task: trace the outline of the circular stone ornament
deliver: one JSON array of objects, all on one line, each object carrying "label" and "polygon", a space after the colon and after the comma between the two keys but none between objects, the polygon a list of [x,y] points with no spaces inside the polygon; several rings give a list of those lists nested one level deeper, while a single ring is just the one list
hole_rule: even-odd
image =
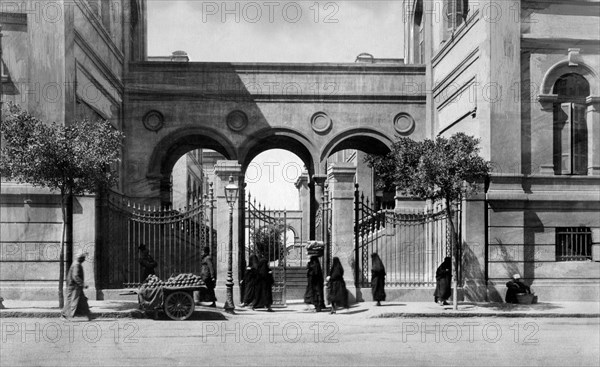
[{"label": "circular stone ornament", "polygon": [[330,117],[324,112],[316,112],[311,118],[311,126],[314,131],[318,133],[325,133],[330,130],[332,125],[332,121]]},{"label": "circular stone ornament", "polygon": [[395,116],[393,121],[394,127],[399,134],[406,135],[411,134],[415,127],[415,122],[413,118],[409,114],[405,113],[400,113]]},{"label": "circular stone ornament", "polygon": [[246,114],[242,111],[238,110],[234,110],[227,115],[226,119],[226,123],[228,128],[234,131],[241,131],[247,127],[248,123],[248,118]]},{"label": "circular stone ornament", "polygon": [[164,125],[164,117],[159,111],[153,110],[147,113],[143,118],[143,125],[147,130],[156,132],[160,130]]}]

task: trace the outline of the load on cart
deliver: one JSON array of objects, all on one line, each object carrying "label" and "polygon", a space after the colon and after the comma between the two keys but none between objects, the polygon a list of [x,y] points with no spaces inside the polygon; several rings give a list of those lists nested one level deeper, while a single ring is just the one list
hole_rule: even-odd
[{"label": "load on cart", "polygon": [[155,313],[158,311],[164,311],[169,318],[175,320],[184,320],[189,318],[193,313],[195,308],[194,297],[193,298],[194,291],[205,292],[207,287],[200,276],[189,273],[170,277],[167,281],[162,281],[155,275],[149,275],[137,291],[139,304],[141,309],[148,313]]}]

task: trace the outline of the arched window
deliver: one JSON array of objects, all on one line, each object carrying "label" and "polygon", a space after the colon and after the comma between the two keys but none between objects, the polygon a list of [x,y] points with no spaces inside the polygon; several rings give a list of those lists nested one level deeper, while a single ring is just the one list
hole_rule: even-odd
[{"label": "arched window", "polygon": [[552,93],[557,95],[557,101],[554,107],[554,164],[555,174],[564,175],[586,175],[588,159],[588,141],[585,98],[590,95],[590,86],[586,79],[579,74],[572,73],[564,75],[557,80]]},{"label": "arched window", "polygon": [[418,0],[416,4],[415,11],[413,27],[413,51],[414,55],[413,59],[413,63],[423,64],[425,62],[424,57],[424,25],[423,8],[423,4],[422,0]]},{"label": "arched window", "polygon": [[469,0],[445,0],[444,4],[446,13],[446,21],[447,29],[451,32],[460,26],[466,19],[467,15],[469,11]]}]

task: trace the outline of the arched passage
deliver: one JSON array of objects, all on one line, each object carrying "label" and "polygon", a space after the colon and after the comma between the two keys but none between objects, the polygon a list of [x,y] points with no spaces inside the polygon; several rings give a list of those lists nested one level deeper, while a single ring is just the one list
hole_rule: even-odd
[{"label": "arched passage", "polygon": [[389,153],[393,143],[390,138],[377,131],[370,129],[352,129],[339,134],[328,143],[322,153],[321,159],[329,164],[336,163],[353,163],[356,168],[355,182],[359,184],[359,188],[371,202],[377,203],[376,206],[387,205],[393,205],[394,192],[391,191],[387,192],[375,189],[376,178],[374,172],[363,163],[366,154],[383,155]]},{"label": "arched passage", "polygon": [[188,152],[197,149],[209,149],[219,153],[226,159],[236,159],[237,155],[233,144],[230,140],[213,130],[206,128],[185,128],[172,133],[164,138],[157,144],[152,153],[149,160],[147,177],[155,180],[159,180],[160,184],[160,196],[161,204],[166,205],[170,203],[171,179],[171,174],[174,166],[181,157]]}]

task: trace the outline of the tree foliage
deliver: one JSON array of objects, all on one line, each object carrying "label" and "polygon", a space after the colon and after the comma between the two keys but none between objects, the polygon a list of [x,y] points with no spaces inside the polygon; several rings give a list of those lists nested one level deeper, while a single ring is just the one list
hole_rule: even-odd
[{"label": "tree foliage", "polygon": [[266,258],[269,262],[279,260],[282,253],[285,249],[285,245],[283,239],[285,229],[285,225],[269,224],[254,230],[251,236],[253,240],[254,250],[257,256]]},{"label": "tree foliage", "polygon": [[411,196],[435,201],[442,200],[448,202],[456,201],[463,195],[477,190],[477,184],[483,181],[490,173],[490,163],[482,158],[479,154],[479,140],[463,133],[457,133],[449,138],[438,137],[434,140],[426,139],[422,141],[415,141],[409,138],[401,137],[395,142],[390,153],[384,156],[368,155],[365,160],[376,172],[382,180],[379,185],[385,187],[396,187]]},{"label": "tree foliage", "polygon": [[116,164],[119,160],[119,153],[123,137],[122,133],[112,127],[109,121],[91,121],[86,119],[66,125],[54,123],[44,123],[16,105],[10,103],[3,111],[3,119],[0,129],[2,136],[2,146],[0,160],[0,174],[7,179],[22,183],[26,182],[32,185],[56,190],[65,195],[76,195],[96,192],[99,187],[110,187],[117,183],[118,175]]},{"label": "tree foliage", "polygon": [[478,184],[484,181],[488,176],[491,168],[490,163],[479,156],[479,140],[463,133],[458,133],[448,138],[439,136],[434,140],[427,139],[418,142],[408,138],[400,137],[394,144],[390,153],[385,156],[367,156],[365,160],[381,178],[380,186],[389,187],[395,186],[406,194],[418,198],[444,202],[446,215],[450,234],[453,263],[452,267],[453,277],[453,306],[457,310],[457,283],[458,253],[459,246],[457,233],[452,217],[451,203],[460,199],[463,195],[478,191]]}]

